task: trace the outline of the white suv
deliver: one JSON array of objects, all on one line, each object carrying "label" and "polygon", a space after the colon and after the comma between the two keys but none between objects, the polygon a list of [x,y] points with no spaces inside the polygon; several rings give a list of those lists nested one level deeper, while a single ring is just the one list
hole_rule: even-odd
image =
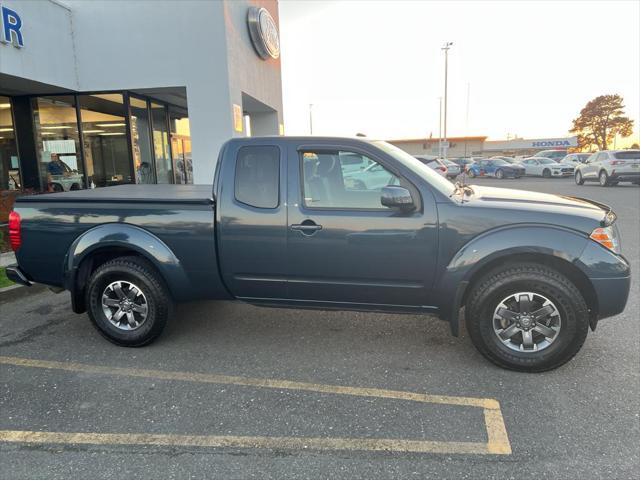
[{"label": "white suv", "polygon": [[640,184],[640,150],[611,150],[593,153],[584,164],[581,164],[576,167],[574,176],[576,184],[583,185],[585,181],[598,181],[601,186],[617,185],[620,182],[631,182],[635,184]]}]

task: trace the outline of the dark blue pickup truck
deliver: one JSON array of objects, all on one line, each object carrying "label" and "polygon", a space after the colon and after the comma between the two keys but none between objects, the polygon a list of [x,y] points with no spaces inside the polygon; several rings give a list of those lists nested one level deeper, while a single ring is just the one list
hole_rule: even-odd
[{"label": "dark blue pickup truck", "polygon": [[160,336],[175,303],[202,299],[239,300],[263,306],[433,314],[450,323],[452,334],[457,335],[462,311],[470,338],[484,356],[503,367],[526,371],[542,371],[557,367],[574,356],[599,320],[623,312],[630,288],[630,266],[621,254],[615,214],[607,206],[588,200],[513,190],[453,184],[408,154],[384,142],[361,139],[306,137],[233,138],[221,149],[212,186],[132,185],[19,198],[10,219],[10,237],[19,263],[6,270],[11,280],[28,285],[37,282],[69,291],[74,312],[87,312],[95,326],[109,340],[122,346],[143,346]]}]

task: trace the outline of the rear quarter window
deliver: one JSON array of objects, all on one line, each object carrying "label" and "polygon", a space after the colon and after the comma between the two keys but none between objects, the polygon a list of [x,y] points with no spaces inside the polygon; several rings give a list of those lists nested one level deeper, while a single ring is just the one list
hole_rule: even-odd
[{"label": "rear quarter window", "polygon": [[279,204],[279,195],[280,187],[279,183],[280,161],[280,153],[278,148],[274,146],[247,146],[240,148],[236,159],[235,180],[235,197],[238,202],[258,208],[276,208]]}]

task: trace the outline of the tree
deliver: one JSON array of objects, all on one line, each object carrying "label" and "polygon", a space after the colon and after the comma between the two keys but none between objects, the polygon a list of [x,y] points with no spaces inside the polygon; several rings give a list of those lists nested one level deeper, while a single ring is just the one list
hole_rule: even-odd
[{"label": "tree", "polygon": [[616,135],[627,137],[632,135],[633,121],[624,115],[623,99],[619,94],[599,96],[588,102],[577,118],[573,120],[573,126],[570,132],[577,135],[579,149],[588,150],[594,145],[601,150],[607,150],[609,145]]}]

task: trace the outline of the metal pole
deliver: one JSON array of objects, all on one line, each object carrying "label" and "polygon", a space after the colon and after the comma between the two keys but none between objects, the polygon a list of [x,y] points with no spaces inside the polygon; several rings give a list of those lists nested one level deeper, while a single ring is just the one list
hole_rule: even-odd
[{"label": "metal pole", "polygon": [[439,97],[439,133],[438,152],[438,156],[442,158],[442,97]]},{"label": "metal pole", "polygon": [[310,135],[313,135],[313,121],[312,112],[313,104],[309,104],[309,119],[310,131]]},{"label": "metal pole", "polygon": [[470,82],[468,82],[467,87],[467,99],[466,108],[465,129],[465,142],[465,153],[464,155],[466,158],[467,154],[468,137],[469,133],[468,129],[469,123],[469,114],[470,92]]},{"label": "metal pole", "polygon": [[444,97],[444,154],[444,158],[447,158],[447,120],[448,89],[448,54],[449,48],[454,44],[451,42],[446,42],[442,49],[445,53],[445,74]]}]

